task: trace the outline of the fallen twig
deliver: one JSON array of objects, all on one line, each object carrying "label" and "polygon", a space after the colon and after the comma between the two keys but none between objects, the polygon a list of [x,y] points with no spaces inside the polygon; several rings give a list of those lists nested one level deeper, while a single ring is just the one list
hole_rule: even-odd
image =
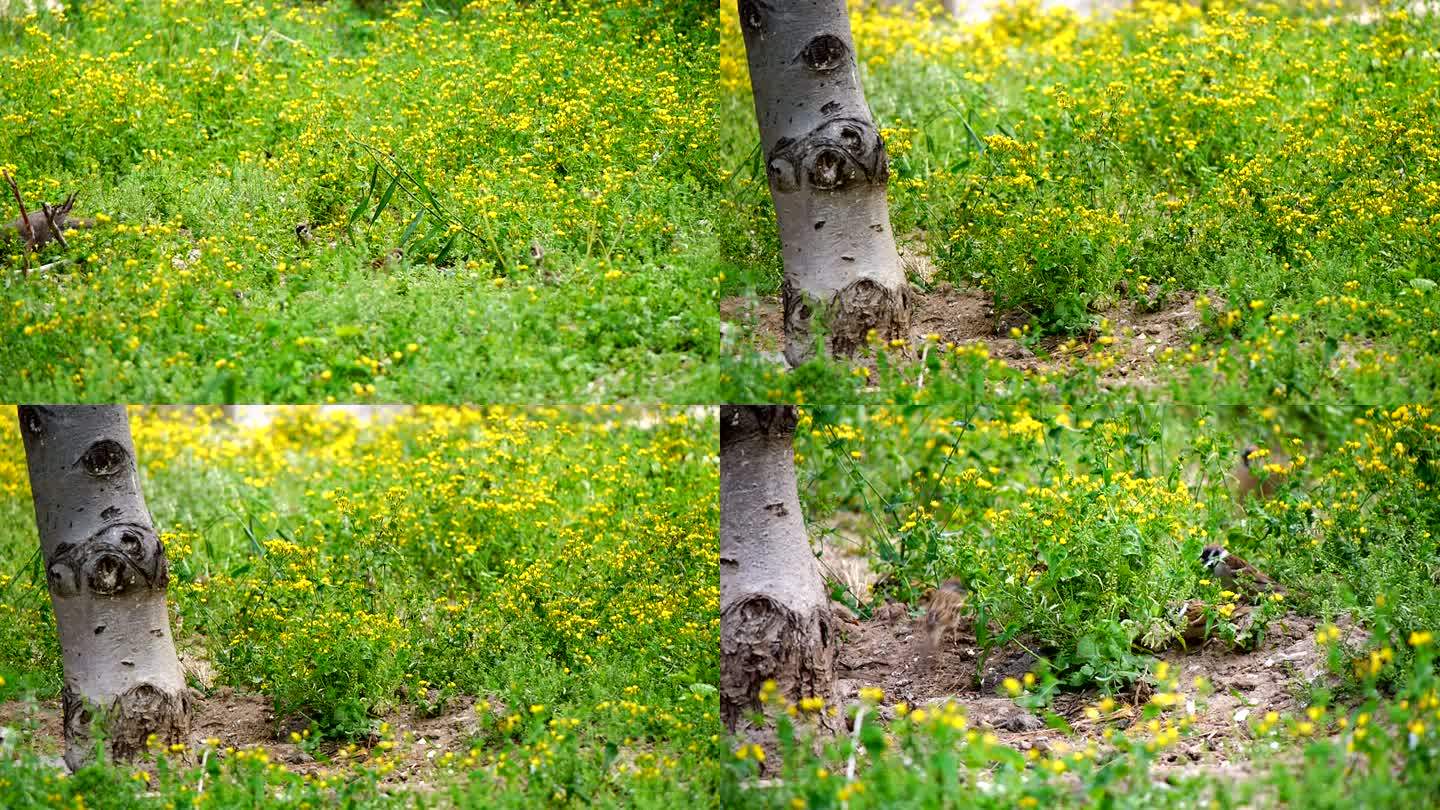
[{"label": "fallen twig", "polygon": [[857,711],[855,721],[855,725],[852,737],[852,749],[847,762],[846,773],[846,782],[853,782],[855,769],[856,758],[856,754],[859,744],[859,739],[863,723],[866,707],[862,704]]}]

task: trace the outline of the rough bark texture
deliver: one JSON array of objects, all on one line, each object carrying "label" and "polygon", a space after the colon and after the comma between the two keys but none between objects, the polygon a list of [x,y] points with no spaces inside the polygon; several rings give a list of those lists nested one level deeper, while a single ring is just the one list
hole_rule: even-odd
[{"label": "rough bark texture", "polygon": [[863,345],[871,329],[883,340],[908,337],[912,299],[890,225],[886,195],[889,161],[861,89],[845,0],[738,0],[759,129],[784,257],[784,304],[787,360],[794,366],[806,360],[813,350],[811,320],[818,310],[828,326],[828,350],[836,356],[847,356]]},{"label": "rough bark texture", "polygon": [[171,636],[166,605],[168,563],[141,494],[128,419],[123,406],[20,406],[18,412],[27,458],[41,546],[64,660],[63,715],[67,765],[74,771],[93,757],[92,726],[102,721],[110,757],[125,761],[144,751],[149,734],[166,744],[188,740],[191,714],[190,699]]},{"label": "rough bark texture", "polygon": [[[792,702],[811,696],[833,699],[837,649],[833,619],[816,560],[809,547],[798,498],[793,450],[796,415],[793,406],[724,406],[721,417],[721,712],[727,730],[744,732],[744,718],[758,708],[761,683],[774,679],[778,694]],[[827,715],[820,718],[821,725],[833,731],[838,721]]]}]

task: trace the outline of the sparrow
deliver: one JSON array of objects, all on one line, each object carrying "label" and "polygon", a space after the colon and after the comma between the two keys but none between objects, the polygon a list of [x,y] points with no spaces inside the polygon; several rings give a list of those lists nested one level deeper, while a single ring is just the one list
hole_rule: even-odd
[{"label": "sparrow", "polygon": [[[1268,474],[1262,479],[1258,474],[1265,465],[1262,460],[1269,451],[1263,451],[1255,445],[1248,445],[1241,452],[1240,458],[1233,471],[1233,475],[1236,480],[1236,499],[1241,502],[1248,496],[1253,495],[1262,500],[1269,499],[1285,480],[1284,474]],[[1273,462],[1277,464],[1286,464],[1289,460],[1281,456],[1276,456]]]},{"label": "sparrow", "polygon": [[70,215],[78,194],[73,193],[62,203],[52,206],[44,202],[40,203],[41,210],[33,212],[27,210],[15,180],[8,172],[0,172],[0,176],[10,188],[20,212],[20,217],[9,223],[0,223],[0,237],[5,236],[4,230],[12,230],[16,232],[24,244],[22,253],[27,274],[30,267],[30,253],[39,251],[52,241],[57,242],[63,247],[68,247],[64,234],[67,229],[93,227],[93,221],[75,218]]},{"label": "sparrow", "polygon": [[1253,597],[1259,593],[1284,592],[1272,579],[1250,563],[1217,545],[1207,545],[1201,550],[1200,561],[1221,583],[1226,589]]},{"label": "sparrow", "polygon": [[832,600],[830,604],[832,616],[837,620],[843,623],[858,626],[860,625],[860,620],[853,610],[841,602]]},{"label": "sparrow", "polygon": [[931,595],[925,616],[925,648],[927,657],[933,654],[939,647],[945,633],[957,625],[966,604],[968,594],[963,584],[958,579],[949,579],[938,588]]},{"label": "sparrow", "polygon": [[[1185,650],[1203,643],[1210,637],[1211,626],[1205,601],[1199,600],[1189,600],[1176,606],[1176,618],[1179,625],[1178,639]],[[1248,627],[1253,609],[1251,605],[1236,605],[1226,619],[1241,628]],[[1152,648],[1156,653],[1161,650]]]},{"label": "sparrow", "polygon": [[1199,600],[1189,600],[1180,605],[1177,614],[1181,626],[1180,639],[1186,648],[1196,645],[1204,641],[1208,627],[1205,611],[1206,606],[1204,602]]}]

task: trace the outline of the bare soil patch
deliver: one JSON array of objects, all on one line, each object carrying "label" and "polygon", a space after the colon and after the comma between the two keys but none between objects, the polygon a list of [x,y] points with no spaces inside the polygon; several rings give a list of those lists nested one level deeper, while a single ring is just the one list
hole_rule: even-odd
[{"label": "bare soil patch", "polygon": [[871,563],[869,542],[865,539],[873,529],[871,519],[862,513],[850,512],[839,512],[809,527],[813,546],[817,552],[822,574],[827,581],[838,582],[859,598],[868,600],[879,577],[874,573]]},{"label": "bare soil patch", "polygon": [[[240,692],[222,686],[206,698],[192,691],[196,710],[191,733],[192,748],[201,746],[206,739],[218,739],[221,747],[266,749],[272,760],[297,773],[330,773],[344,768],[348,760],[368,760],[373,747],[382,740],[378,734],[357,742],[354,756],[343,755],[341,744],[322,742],[317,751],[319,759],[291,740],[290,733],[303,731],[308,725],[298,718],[277,718],[271,700],[263,695]],[[463,757],[479,726],[475,698],[462,696],[449,701],[441,713],[428,717],[409,709],[393,711],[375,722],[388,722],[392,731],[388,736],[403,740],[389,752],[397,767],[383,781],[394,786],[424,789],[435,760],[447,751]],[[59,755],[64,748],[60,701],[54,699],[42,701],[12,701],[0,703],[0,741],[21,727],[32,729],[29,745],[59,770],[65,767]]]},{"label": "bare soil patch", "polygon": [[[1021,750],[1047,750],[1063,739],[1071,745],[1099,740],[1106,726],[1123,729],[1139,719],[1149,692],[1116,696],[1117,709],[1099,722],[1088,720],[1083,711],[1102,697],[1098,691],[1062,692],[1054,697],[1050,710],[1066,719],[1080,739],[1065,736],[999,693],[999,687],[1006,677],[1020,678],[1037,663],[1033,655],[1018,644],[995,652],[982,666],[972,626],[962,626],[951,633],[933,659],[925,661],[917,621],[901,603],[883,605],[868,622],[842,622],[838,699],[853,702],[862,687],[880,687],[885,693],[881,713],[893,717],[895,704],[903,701],[912,707],[938,706],[951,701],[964,708],[972,725],[992,731],[1002,744]],[[1316,619],[1292,615],[1272,623],[1262,645],[1252,651],[1237,651],[1215,641],[1188,652],[1176,649],[1159,656],[1174,667],[1186,692],[1196,677],[1204,677],[1214,686],[1212,695],[1196,702],[1193,732],[1167,751],[1158,765],[1172,772],[1241,775],[1247,769],[1245,748],[1250,736],[1249,723],[1272,711],[1285,714],[1302,710],[1307,686],[1328,679],[1324,651],[1315,644]]]},{"label": "bare soil patch", "polygon": [[[942,343],[985,344],[991,356],[1021,370],[1056,371],[1102,349],[1114,362],[1101,373],[1101,379],[1117,384],[1148,384],[1158,356],[1167,348],[1182,350],[1201,323],[1193,292],[1183,291],[1172,295],[1156,307],[1126,300],[1096,314],[1113,323],[1114,343],[1103,347],[1098,330],[1071,338],[1050,336],[1033,343],[1011,337],[1009,329],[1023,326],[1028,319],[1022,312],[996,312],[991,294],[974,288],[957,288],[944,281],[927,292],[917,291],[910,338],[918,357],[927,335],[939,335]],[[782,364],[783,324],[778,296],[734,296],[721,301],[722,333],[730,352],[757,352]]]}]

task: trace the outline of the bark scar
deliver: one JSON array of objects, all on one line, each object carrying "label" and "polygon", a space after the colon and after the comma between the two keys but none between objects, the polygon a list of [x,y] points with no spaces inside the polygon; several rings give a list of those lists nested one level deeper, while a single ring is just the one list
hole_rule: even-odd
[{"label": "bark scar", "polygon": [[117,596],[136,587],[163,588],[168,584],[168,565],[160,542],[153,529],[144,525],[129,523],[118,523],[105,527],[81,544],[60,543],[46,566],[51,592],[61,598],[80,596],[83,586],[96,596]]},{"label": "bark scar", "polygon": [[747,713],[760,708],[759,692],[765,680],[775,680],[779,695],[792,702],[811,696],[832,697],[838,651],[829,624],[834,620],[828,609],[818,609],[802,615],[767,594],[755,593],[733,602],[722,611],[721,670],[721,699],[722,721],[733,732]]},{"label": "bark scar", "polygon": [[[911,314],[911,290],[907,283],[892,291],[871,278],[860,278],[838,291],[823,308],[830,352],[837,357],[851,356],[866,345],[872,331],[880,342],[906,338],[909,334]],[[800,365],[813,354],[812,321],[815,309],[812,300],[787,280],[782,285],[782,300],[786,342],[785,356],[792,366]]]},{"label": "bark scar", "polygon": [[781,405],[749,406],[726,405],[721,408],[721,433],[720,440],[722,448],[738,442],[757,437],[790,441],[798,425],[798,415],[794,407]]},{"label": "bark scar", "polygon": [[761,0],[740,0],[738,8],[741,23],[745,30],[751,32],[760,32],[764,25],[764,14],[771,10],[769,4]]},{"label": "bark scar", "polygon": [[870,121],[854,117],[837,117],[824,122],[800,139],[783,138],[776,142],[767,161],[767,167],[772,184],[780,192],[791,193],[801,190],[807,183],[818,190],[839,191],[858,182],[883,183],[888,179],[888,161],[881,136]]},{"label": "bark scar", "polygon": [[[193,709],[188,691],[183,689],[173,694],[149,682],[140,682],[114,697],[108,706],[99,708],[103,716],[110,755],[117,760],[130,760],[146,751],[148,738],[153,734],[160,744],[184,742],[189,735]],[[91,731],[96,711],[68,682],[62,690],[62,710],[66,744],[65,761],[72,771],[77,770],[92,759],[94,752]]]},{"label": "bark scar", "polygon": [[809,40],[801,53],[800,58],[810,70],[818,72],[828,72],[847,64],[849,51],[841,37],[826,33],[816,36]]},{"label": "bark scar", "polygon": [[127,467],[129,455],[121,444],[111,439],[102,439],[90,445],[82,456],[80,462],[88,475],[99,478],[113,476]]}]

